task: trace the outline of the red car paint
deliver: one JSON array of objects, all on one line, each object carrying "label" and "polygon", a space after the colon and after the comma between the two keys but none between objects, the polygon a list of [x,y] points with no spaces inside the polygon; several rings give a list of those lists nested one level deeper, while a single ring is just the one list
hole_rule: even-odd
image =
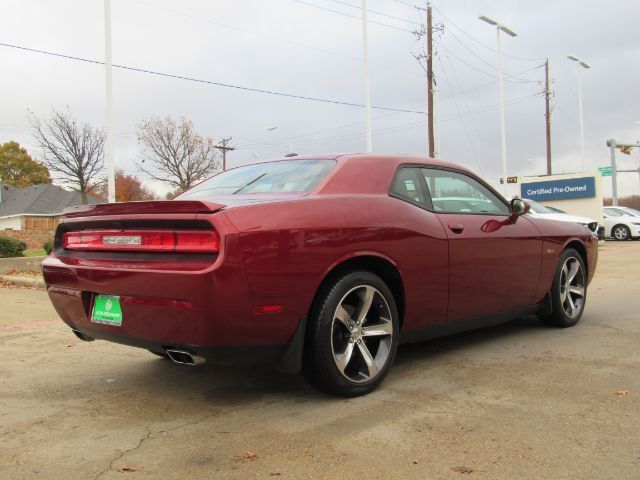
[{"label": "red car paint", "polygon": [[[285,352],[308,313],[321,283],[333,270],[354,259],[375,259],[397,274],[402,333],[408,339],[412,331],[541,304],[549,291],[559,255],[569,243],[585,253],[590,282],[597,264],[597,240],[581,225],[522,216],[514,223],[489,232],[482,229],[489,220],[504,222],[505,215],[438,214],[389,195],[394,172],[403,165],[421,165],[454,170],[479,179],[461,166],[416,156],[357,155],[303,157],[333,159],[336,166],[310,194],[256,194],[222,195],[198,200],[143,202],[77,207],[66,213],[57,230],[53,254],[42,263],[49,296],[62,320],[85,337],[100,338],[158,350],[182,345],[193,350],[248,346],[275,346],[273,361]],[[214,229],[220,237],[219,253],[78,252],[64,249],[61,240],[65,232],[80,230],[122,229]],[[89,316],[96,293],[121,296],[123,320],[119,327],[92,323]]]}]

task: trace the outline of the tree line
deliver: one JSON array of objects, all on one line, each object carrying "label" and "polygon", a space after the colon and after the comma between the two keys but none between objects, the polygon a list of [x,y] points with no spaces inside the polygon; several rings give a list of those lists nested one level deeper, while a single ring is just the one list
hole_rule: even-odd
[{"label": "tree line", "polygon": [[[87,194],[107,199],[107,188],[104,170],[106,133],[104,129],[97,128],[86,122],[79,124],[68,109],[62,111],[54,109],[48,117],[42,118],[31,112],[27,114],[38,150],[35,160],[17,142],[9,141],[0,146],[0,181],[20,188],[41,183],[51,183],[52,177],[80,192],[83,203],[87,204]],[[167,185],[171,188],[170,196],[180,193],[219,170],[221,165],[219,153],[213,138],[203,136],[196,132],[191,121],[183,117],[176,121],[169,116],[165,118],[153,117],[137,124],[137,139],[141,149],[141,156],[136,162],[137,167],[151,178]],[[150,200],[155,195],[136,177],[117,169],[116,174],[116,201]]]}]

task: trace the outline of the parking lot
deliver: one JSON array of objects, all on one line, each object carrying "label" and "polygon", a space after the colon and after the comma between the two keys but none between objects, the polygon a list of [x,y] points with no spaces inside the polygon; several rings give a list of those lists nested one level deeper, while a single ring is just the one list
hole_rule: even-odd
[{"label": "parking lot", "polygon": [[379,390],[363,398],[343,399],[319,394],[298,376],[283,375],[265,367],[206,366],[194,368],[174,365],[145,351],[103,342],[83,343],[56,316],[43,290],[0,288],[3,312],[0,316],[0,475],[2,479],[273,478],[386,478],[585,479],[640,478],[640,294],[640,242],[608,242],[600,245],[600,261],[581,324],[563,331],[543,326],[532,316],[510,324],[400,348],[395,366]]}]

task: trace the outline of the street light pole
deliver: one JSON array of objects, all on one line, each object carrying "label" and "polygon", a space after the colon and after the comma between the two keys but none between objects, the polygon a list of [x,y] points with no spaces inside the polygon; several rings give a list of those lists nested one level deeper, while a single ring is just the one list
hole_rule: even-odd
[{"label": "street light pole", "polygon": [[510,37],[518,36],[514,31],[502,24],[486,16],[482,15],[479,19],[491,25],[496,27],[497,35],[498,68],[499,90],[500,116],[501,142],[502,172],[503,184],[503,195],[507,197],[507,158],[506,135],[505,108],[504,101],[503,68],[503,60],[502,49],[501,32],[507,33]]},{"label": "street light pole", "polygon": [[106,161],[107,179],[108,203],[115,203],[115,171],[114,158],[113,135],[113,106],[112,83],[112,53],[111,30],[111,0],[104,0],[104,15],[105,37],[105,72],[107,123],[106,140]]},{"label": "street light pole", "polygon": [[372,132],[371,109],[371,101],[369,75],[368,58],[368,44],[367,21],[367,4],[366,0],[362,0],[362,21],[363,43],[363,66],[364,80],[366,120],[366,144],[367,152],[372,152]]},{"label": "street light pole", "polygon": [[587,69],[591,68],[590,65],[574,55],[570,55],[566,58],[576,62],[577,66],[578,86],[579,117],[580,133],[581,147],[581,151],[582,171],[586,170],[585,169],[585,152],[584,129],[583,101],[582,86],[582,68]]}]

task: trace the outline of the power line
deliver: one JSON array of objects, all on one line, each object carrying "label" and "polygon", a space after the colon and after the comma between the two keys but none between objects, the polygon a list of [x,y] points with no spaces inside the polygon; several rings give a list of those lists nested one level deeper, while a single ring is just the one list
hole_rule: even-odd
[{"label": "power line", "polygon": [[[410,20],[404,18],[398,17],[371,9],[365,10],[370,13],[375,14],[396,20],[402,21],[414,25],[419,25],[421,23]],[[360,10],[361,6],[356,5],[340,0],[329,0],[335,3],[353,8]]]},{"label": "power line", "polygon": [[[483,63],[492,69],[497,70],[499,69],[494,65],[483,58],[475,52],[469,47],[451,30],[448,31],[454,39],[466,50],[472,55]],[[520,78],[516,75],[514,75],[504,72],[505,76],[524,82],[538,82],[526,79]],[[541,68],[545,65],[543,64],[531,69],[531,71],[540,68]]]},{"label": "power line", "polygon": [[[254,31],[244,28],[220,22],[215,20],[179,10],[151,3],[144,0],[137,0],[137,3],[187,18],[198,21],[211,24],[234,31],[265,38],[270,40],[287,44],[295,47],[314,51],[328,55],[360,61],[362,58],[301,43],[272,35]],[[414,71],[410,71],[397,66],[385,63],[372,61],[371,64],[385,67],[409,75],[415,75],[420,75]]]},{"label": "power line", "polygon": [[[498,79],[498,76],[487,72],[471,64],[458,56],[442,44],[442,43],[438,43],[439,47],[441,48],[454,58],[470,68],[491,78]],[[513,83],[541,83],[541,81],[531,80],[520,80],[516,79],[506,78],[505,81]],[[505,73],[505,75],[512,77],[511,75]]]},{"label": "power line", "polygon": [[[443,11],[436,6],[437,5],[432,4],[432,7],[439,12],[442,17],[444,18],[452,25],[469,38],[483,47],[497,54],[497,50],[485,44],[470,34],[464,29],[451,20]],[[521,57],[507,54],[503,53],[503,56],[514,59],[518,60],[527,61],[543,61],[546,59],[543,57]]]},{"label": "power line", "polygon": [[[292,94],[225,83],[195,78],[183,75],[171,74],[130,66],[112,64],[113,68],[115,68],[158,76],[194,82],[239,90],[246,91],[302,100],[312,101],[331,104],[364,108],[366,105],[343,101],[314,97]],[[104,65],[104,62],[96,60],[73,56],[10,44],[0,42],[0,46],[58,57],[81,62]],[[378,106],[371,106],[372,109],[388,111],[426,115],[426,112],[413,110]]]},{"label": "power line", "polygon": [[[362,21],[362,17],[350,14],[333,9],[325,7],[311,3],[301,0],[291,0],[296,3],[297,3],[329,12],[343,16],[355,19]],[[407,29],[373,20],[368,20],[368,23],[374,24],[397,30],[410,33],[413,33],[413,31]]]}]

